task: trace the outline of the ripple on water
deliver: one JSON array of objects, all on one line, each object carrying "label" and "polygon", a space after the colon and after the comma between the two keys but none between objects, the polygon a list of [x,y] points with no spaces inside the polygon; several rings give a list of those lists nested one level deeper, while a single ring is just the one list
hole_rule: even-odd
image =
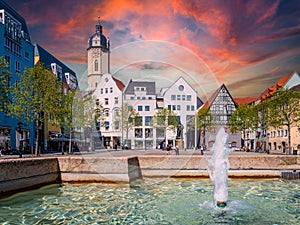
[{"label": "ripple on water", "polygon": [[299,203],[300,199],[299,188],[300,181],[260,180],[229,180],[229,197],[228,206],[222,210],[215,207],[212,200],[213,196],[213,184],[207,180],[170,179],[161,180],[147,179],[133,183],[130,187],[98,184],[89,184],[77,185],[67,184],[62,186],[51,185],[38,190],[20,193],[5,199],[0,200],[0,221],[4,224],[124,224],[220,224],[299,224]]}]

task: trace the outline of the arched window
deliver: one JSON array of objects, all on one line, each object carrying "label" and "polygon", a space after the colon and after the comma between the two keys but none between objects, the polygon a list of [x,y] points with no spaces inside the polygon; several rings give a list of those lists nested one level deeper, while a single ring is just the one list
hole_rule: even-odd
[{"label": "arched window", "polygon": [[95,60],[94,65],[95,69],[94,67],[95,71],[97,71],[99,70],[99,67],[98,60]]}]

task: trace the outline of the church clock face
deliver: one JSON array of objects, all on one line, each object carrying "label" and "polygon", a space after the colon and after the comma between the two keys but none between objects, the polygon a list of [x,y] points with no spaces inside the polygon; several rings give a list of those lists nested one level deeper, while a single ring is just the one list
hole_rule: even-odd
[{"label": "church clock face", "polygon": [[100,53],[100,49],[96,48],[95,47],[92,51],[92,54],[94,58],[99,57]]}]

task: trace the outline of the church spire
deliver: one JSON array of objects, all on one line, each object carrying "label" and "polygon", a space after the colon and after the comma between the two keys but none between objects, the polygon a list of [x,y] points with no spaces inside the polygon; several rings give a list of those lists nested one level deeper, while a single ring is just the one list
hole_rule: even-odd
[{"label": "church spire", "polygon": [[102,26],[100,22],[100,16],[98,16],[98,21],[96,25],[96,33],[98,33],[102,34]]}]

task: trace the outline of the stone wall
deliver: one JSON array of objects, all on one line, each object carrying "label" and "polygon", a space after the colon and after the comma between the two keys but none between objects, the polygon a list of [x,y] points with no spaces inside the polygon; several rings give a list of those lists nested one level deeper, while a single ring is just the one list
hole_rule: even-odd
[{"label": "stone wall", "polygon": [[[230,168],[229,173],[229,177],[244,178],[254,177],[258,178],[269,177],[281,177],[281,172],[284,170],[300,170],[300,156],[295,157],[291,155],[287,156],[267,155],[235,155],[229,157]],[[139,156],[139,162],[143,177],[167,177],[165,176],[174,177],[208,177],[207,168],[209,156],[200,156],[195,156]]]},{"label": "stone wall", "polygon": [[63,182],[80,182],[78,183],[87,182],[95,182],[118,183],[129,183],[137,179],[141,178],[141,172],[139,164],[139,161],[137,157],[87,157],[83,158],[80,156],[76,157],[59,157],[58,160],[61,174],[61,178]]},{"label": "stone wall", "polygon": [[25,159],[9,159],[0,161],[0,194],[13,192],[41,186],[47,184],[51,183],[60,182],[60,177],[59,166],[57,158],[34,158],[30,159],[29,158]]}]

